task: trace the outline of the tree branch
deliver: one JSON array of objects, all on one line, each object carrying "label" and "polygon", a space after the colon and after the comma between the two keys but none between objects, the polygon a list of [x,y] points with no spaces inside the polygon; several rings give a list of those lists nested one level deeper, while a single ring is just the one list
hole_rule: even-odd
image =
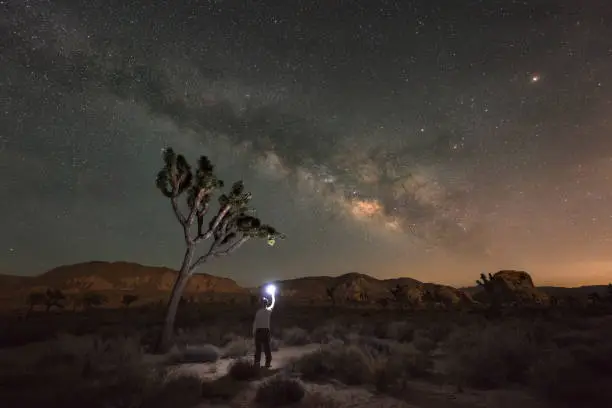
[{"label": "tree branch", "polygon": [[182,226],[185,227],[186,221],[184,216],[180,210],[177,199],[178,199],[178,196],[174,196],[171,198],[171,202],[174,213],[177,219]]},{"label": "tree branch", "polygon": [[215,251],[219,246],[222,239],[215,240],[207,252],[207,253],[199,257],[192,265],[189,269],[190,273],[193,273],[198,267],[207,262],[210,258],[217,257],[225,256],[230,254],[236,250],[251,238],[248,236],[243,236],[232,244],[223,250]]},{"label": "tree branch", "polygon": [[220,211],[213,224],[207,231],[207,232],[203,234],[199,234],[193,241],[195,244],[203,240],[206,240],[210,238],[223,220],[231,208],[230,203],[224,207],[222,211]]}]

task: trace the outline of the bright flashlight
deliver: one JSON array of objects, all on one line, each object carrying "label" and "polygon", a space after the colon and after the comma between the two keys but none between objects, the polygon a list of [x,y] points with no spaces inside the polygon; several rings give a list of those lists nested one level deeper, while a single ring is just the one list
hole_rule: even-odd
[{"label": "bright flashlight", "polygon": [[268,310],[272,310],[275,304],[275,300],[276,286],[272,284],[270,284],[266,286],[265,291],[270,297],[271,295],[271,300],[270,305],[265,308]]}]

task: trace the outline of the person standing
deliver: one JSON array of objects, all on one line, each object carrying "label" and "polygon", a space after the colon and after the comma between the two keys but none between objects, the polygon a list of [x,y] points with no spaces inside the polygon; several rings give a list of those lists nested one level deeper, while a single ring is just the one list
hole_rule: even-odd
[{"label": "person standing", "polygon": [[255,345],[254,365],[260,367],[261,356],[262,350],[265,355],[265,367],[270,368],[272,359],[271,350],[271,340],[270,321],[272,310],[273,309],[268,307],[269,303],[268,298],[262,297],[261,306],[256,313],[253,324],[253,333]]}]

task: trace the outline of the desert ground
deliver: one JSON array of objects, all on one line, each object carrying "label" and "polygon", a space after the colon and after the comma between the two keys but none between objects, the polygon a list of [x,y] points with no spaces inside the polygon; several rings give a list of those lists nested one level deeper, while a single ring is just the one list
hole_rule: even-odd
[{"label": "desert ground", "polygon": [[183,304],[179,311],[175,347],[164,355],[151,353],[163,314],[163,305],[125,308],[35,311],[26,316],[12,314],[3,316],[0,356],[0,399],[3,407],[126,407],[178,408],[231,407],[417,407],[422,408],[607,407],[612,396],[612,309],[606,306],[515,308],[513,312],[492,313],[490,309],[422,310],[386,307],[343,305],[302,305],[279,301],[273,315],[273,366],[269,370],[253,368],[250,332],[255,307],[247,301],[220,302]]}]

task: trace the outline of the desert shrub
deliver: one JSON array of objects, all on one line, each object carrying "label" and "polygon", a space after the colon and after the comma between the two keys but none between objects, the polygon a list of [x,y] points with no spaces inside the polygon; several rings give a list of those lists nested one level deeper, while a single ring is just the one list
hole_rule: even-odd
[{"label": "desert shrub", "polygon": [[350,332],[346,326],[338,325],[334,323],[331,323],[323,325],[317,327],[311,332],[310,337],[311,341],[315,343],[321,343],[325,344],[335,339],[346,340]]},{"label": "desert shrub", "polygon": [[530,385],[537,393],[557,406],[606,406],[612,398],[612,390],[609,386],[612,382],[612,346],[603,343],[598,347],[587,348],[581,347],[571,350],[554,347],[546,351],[534,364],[530,369]]},{"label": "desert shrub", "polygon": [[385,338],[395,340],[401,342],[412,342],[415,332],[414,326],[406,322],[397,321],[389,323],[385,334]]},{"label": "desert shrub", "polygon": [[171,407],[175,404],[190,406],[197,402],[200,394],[201,381],[194,377],[167,376],[163,370],[157,370],[143,362],[140,346],[136,339],[126,338],[103,339],[93,336],[78,337],[63,335],[45,345],[41,345],[41,354],[28,360],[24,359],[18,360],[9,365],[0,362],[0,393],[7,406],[18,406],[24,408],[46,406],[106,408],[128,406],[145,406],[154,408]]},{"label": "desert shrub", "polygon": [[233,379],[239,381],[250,381],[258,378],[259,374],[259,367],[255,366],[252,362],[245,359],[241,359],[233,362],[229,367],[228,371],[228,375]]},{"label": "desert shrub", "polygon": [[300,407],[307,408],[342,408],[346,407],[346,402],[340,401],[326,394],[318,392],[314,392],[312,393],[308,393],[300,403]]},{"label": "desert shrub", "polygon": [[438,322],[428,326],[426,330],[427,336],[430,339],[436,344],[440,343],[442,341],[446,340],[450,335],[457,327],[455,324],[449,323]]},{"label": "desert shrub", "polygon": [[189,363],[210,363],[215,362],[219,359],[221,354],[220,350],[216,346],[208,344],[197,346],[189,346],[183,349],[179,354],[179,361]]},{"label": "desert shrub", "polygon": [[235,358],[242,357],[246,356],[251,348],[251,342],[244,338],[238,337],[229,342],[223,349],[223,357]]},{"label": "desert shrub", "polygon": [[303,356],[295,362],[294,367],[301,373],[303,378],[307,380],[316,381],[327,379],[334,379],[342,382],[348,385],[360,385],[372,382],[376,366],[376,362],[373,356],[367,353],[364,349],[355,345],[351,345],[347,347],[326,347]]},{"label": "desert shrub", "polygon": [[437,348],[437,342],[428,335],[430,334],[426,331],[421,329],[416,331],[412,343],[416,349],[424,353],[430,353]]},{"label": "desert shrub", "polygon": [[[183,375],[169,377],[157,376],[156,381],[152,381],[146,384],[146,390],[140,406],[150,408],[161,408],[186,407],[195,405],[201,400],[202,379],[195,375]],[[122,406],[120,405],[106,405],[109,406]]]},{"label": "desert shrub", "polygon": [[469,327],[458,330],[452,334],[446,343],[447,363],[448,374],[460,383],[478,388],[495,388],[508,383],[521,383],[526,381],[528,370],[537,357],[541,347],[535,339],[530,327],[526,325],[508,322],[482,327]]},{"label": "desert shrub", "polygon": [[305,394],[304,386],[297,380],[280,376],[276,376],[261,384],[257,390],[255,398],[256,402],[266,407],[278,407],[296,403],[302,400]]},{"label": "desert shrub", "polygon": [[291,328],[282,330],[282,339],[284,344],[290,346],[299,346],[308,344],[311,342],[308,334],[305,330],[298,327]]}]

